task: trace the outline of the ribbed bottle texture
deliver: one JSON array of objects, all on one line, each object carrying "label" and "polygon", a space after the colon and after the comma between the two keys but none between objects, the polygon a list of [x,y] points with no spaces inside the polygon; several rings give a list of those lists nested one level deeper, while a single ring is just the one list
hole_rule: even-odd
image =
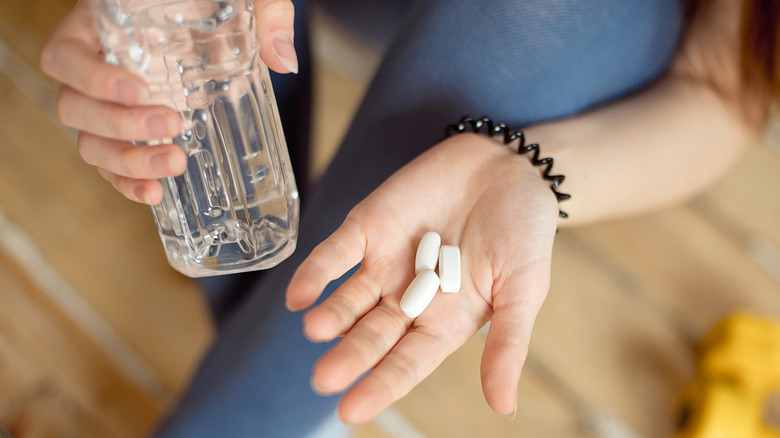
[{"label": "ribbed bottle texture", "polygon": [[91,0],[101,35],[107,60],[143,77],[150,87],[152,103],[172,107],[181,115],[186,129],[176,138],[159,140],[177,144],[188,154],[187,168],[183,175],[161,180],[164,190],[163,202],[154,208],[154,214],[169,261],[178,270],[193,277],[232,273],[272,267],[288,257],[295,248],[298,220],[298,195],[267,69],[258,56],[253,4],[247,0],[218,1],[204,0],[160,1],[128,0]]}]

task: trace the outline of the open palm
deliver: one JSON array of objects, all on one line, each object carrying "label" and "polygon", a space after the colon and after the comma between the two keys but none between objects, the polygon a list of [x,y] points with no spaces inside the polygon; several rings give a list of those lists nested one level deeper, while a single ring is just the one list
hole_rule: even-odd
[{"label": "open palm", "polygon": [[[526,354],[533,322],[548,290],[551,252],[558,214],[556,199],[527,159],[483,136],[464,134],[445,140],[401,169],[351,211],[341,227],[311,252],[293,276],[287,291],[288,307],[299,310],[313,305],[327,284],[360,263],[359,269],[328,298],[304,316],[304,332],[312,341],[329,341],[343,334],[344,338],[318,361],[313,370],[312,386],[324,395],[343,391],[353,385],[342,399],[338,414],[348,423],[366,422],[407,393],[487,322],[492,320],[482,360],[482,383],[487,402],[499,413],[510,415],[515,411],[517,383]],[[459,294],[437,294],[428,309],[412,321],[400,310],[400,298],[414,276],[414,255],[421,236],[429,230],[440,233],[444,244],[459,245],[462,257],[462,286]]]}]

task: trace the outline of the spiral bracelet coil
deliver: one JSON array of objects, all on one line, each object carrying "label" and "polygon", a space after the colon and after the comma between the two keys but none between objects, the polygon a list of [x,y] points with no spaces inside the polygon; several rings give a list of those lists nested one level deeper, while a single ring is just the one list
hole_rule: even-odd
[{"label": "spiral bracelet coil", "polygon": [[[542,173],[542,178],[551,182],[551,188],[559,203],[571,198],[570,194],[559,192],[558,188],[565,178],[565,175],[550,175],[554,161],[552,157],[540,158],[540,149],[539,145],[535,143],[526,146],[524,133],[519,129],[512,130],[504,123],[495,124],[489,117],[482,117],[476,120],[464,115],[457,124],[447,126],[445,130],[445,138],[456,134],[468,132],[466,129],[471,128],[471,132],[479,134],[486,134],[491,137],[498,135],[503,135],[503,144],[508,145],[514,141],[519,139],[518,153],[521,154],[532,152],[531,159],[532,166],[544,166]],[[568,214],[559,209],[559,216],[562,218],[567,218]],[[486,128],[486,132],[481,132],[483,127]]]}]

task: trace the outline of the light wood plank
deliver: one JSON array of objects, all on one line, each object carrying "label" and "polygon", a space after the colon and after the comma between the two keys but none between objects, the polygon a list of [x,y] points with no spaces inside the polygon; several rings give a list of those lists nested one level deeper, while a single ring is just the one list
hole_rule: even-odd
[{"label": "light wood plank", "polygon": [[50,303],[45,294],[35,288],[31,282],[20,274],[16,266],[0,254],[0,278],[4,278],[0,298],[0,406],[0,422],[19,438],[46,437],[82,437],[86,436],[139,437],[146,432],[160,413],[151,400],[123,377],[101,351],[55,306]]},{"label": "light wood plank", "polygon": [[353,432],[352,438],[398,438],[396,437],[389,436],[382,431],[382,429],[371,423],[367,423],[367,424],[356,427]]},{"label": "light wood plank", "polygon": [[[694,346],[714,324],[735,310],[750,309],[765,315],[780,317],[777,281],[753,261],[741,246],[730,237],[732,233],[693,207],[684,206],[645,217],[561,232],[556,242],[553,287],[537,324],[531,351],[568,387],[595,409],[615,412],[646,437],[667,437],[672,430],[676,396],[692,375]],[[707,194],[719,198],[725,205],[730,201],[725,193]],[[752,167],[756,164],[746,160],[741,166]],[[738,179],[742,168],[733,176]]]},{"label": "light wood plank", "polygon": [[463,437],[526,437],[557,436],[574,438],[586,436],[580,425],[579,414],[542,377],[535,367],[527,367],[520,381],[517,418],[511,421],[492,411],[485,401],[481,388],[479,367],[484,339],[478,334],[452,355],[430,376],[419,385],[406,397],[394,405],[400,411],[426,435],[431,437],[444,436],[456,438]]},{"label": "light wood plank", "polygon": [[763,142],[756,145],[747,152],[738,166],[721,181],[694,203],[697,210],[711,218],[718,226],[743,245],[749,245],[750,236],[760,236],[780,248],[780,228],[777,223],[780,216],[780,201],[777,196],[780,183],[780,146]]},{"label": "light wood plank", "polygon": [[334,154],[338,149],[367,88],[372,75],[378,64],[379,56],[348,33],[342,31],[316,6],[310,14],[311,32],[315,36],[311,40],[313,70],[315,74],[313,78],[312,115],[312,135],[314,146],[311,151],[310,163],[312,176],[315,180],[323,173]]},{"label": "light wood plank", "polygon": [[0,0],[0,8],[3,12],[0,16],[0,39],[2,39],[34,69],[39,72],[38,57],[41,48],[51,33],[66,14],[71,11],[77,2],[76,0]]},{"label": "light wood plank", "polygon": [[607,261],[613,269],[632,279],[634,289],[650,307],[669,315],[671,325],[676,326],[692,341],[698,340],[719,320],[736,309],[747,309],[780,318],[780,304],[777,281],[748,256],[743,247],[729,238],[727,233],[706,217],[689,208],[679,208],[644,218],[591,228],[576,235],[581,243],[594,251],[593,255]]},{"label": "light wood plank", "polygon": [[204,307],[194,282],[174,272],[166,263],[149,208],[126,201],[89,166],[83,163],[61,129],[50,122],[42,112],[17,91],[5,76],[0,75],[0,135],[4,140],[0,146],[0,174],[7,183],[0,185],[0,206],[11,221],[17,224],[38,244],[45,259],[71,285],[158,371],[171,392],[176,392],[185,384],[193,365],[211,336],[211,330]]},{"label": "light wood plank", "polygon": [[692,374],[692,352],[667,323],[663,314],[649,307],[632,289],[633,282],[629,275],[615,270],[607,263],[578,246],[567,232],[560,232],[554,253],[552,287],[536,323],[529,356],[539,362],[582,407],[584,416],[594,415],[608,422],[614,422],[646,437],[667,437],[672,429],[672,412],[677,393]]}]

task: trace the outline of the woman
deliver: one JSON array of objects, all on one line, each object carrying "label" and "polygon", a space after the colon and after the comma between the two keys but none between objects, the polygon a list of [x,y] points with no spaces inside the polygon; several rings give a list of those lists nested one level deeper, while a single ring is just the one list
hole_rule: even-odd
[{"label": "woman", "polygon": [[[777,51],[779,2],[715,0],[701,4],[676,0],[496,1],[441,0],[412,2],[333,164],[304,200],[298,251],[287,262],[263,274],[206,281],[203,288],[213,302],[220,333],[178,407],[156,433],[160,436],[303,436],[336,408],[337,398],[316,396],[345,393],[338,403],[338,416],[347,423],[365,422],[404,395],[487,322],[491,322],[482,361],[482,385],[487,402],[498,413],[514,416],[517,386],[535,318],[547,293],[555,229],[644,212],[685,200],[710,185],[732,166],[763,126],[779,87]],[[79,150],[125,197],[153,205],[161,200],[158,178],[183,172],[186,156],[172,144],[135,149],[128,141],[170,138],[182,129],[178,116],[168,108],[143,106],[144,82],[103,62],[88,6],[82,1],[51,37],[40,58],[45,71],[63,84],[57,104],[62,122],[80,130]],[[411,320],[400,311],[399,299],[414,275],[410,261],[421,235],[430,229],[440,233],[444,242],[460,246],[464,266],[460,294],[438,295],[421,316]],[[292,28],[294,11],[302,12],[305,5],[284,0],[255,0],[262,57],[275,72],[299,72],[305,83],[308,63],[298,58],[292,40],[305,41],[304,30]],[[572,196],[562,204],[530,160],[484,135],[465,133],[441,140],[443,129],[464,115],[483,116],[523,130],[528,143],[540,143],[543,156],[555,158],[553,173],[566,176],[558,189]],[[281,83],[276,91],[284,113],[290,94],[306,88]],[[289,136],[306,129],[294,116],[282,116]],[[285,311],[283,305],[294,311],[314,307],[304,315]]]}]

